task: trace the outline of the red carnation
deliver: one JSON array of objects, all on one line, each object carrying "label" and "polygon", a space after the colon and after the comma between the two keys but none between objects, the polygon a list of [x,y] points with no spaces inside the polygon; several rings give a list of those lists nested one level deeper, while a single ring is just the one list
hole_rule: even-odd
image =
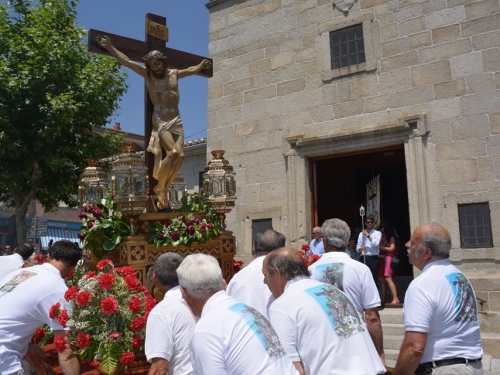
[{"label": "red carnation", "polygon": [[94,367],[95,368],[99,367],[101,363],[98,361],[92,361],[91,363],[90,361],[90,366]]},{"label": "red carnation", "polygon": [[135,357],[134,353],[128,352],[126,352],[121,356],[120,361],[121,363],[126,366],[131,364],[135,361]]},{"label": "red carnation", "polygon": [[130,327],[133,332],[137,332],[141,331],[144,327],[146,322],[146,319],[143,317],[138,317],[131,323]]},{"label": "red carnation", "polygon": [[139,281],[134,277],[136,276],[128,275],[124,278],[125,283],[126,283],[129,290],[136,290],[140,285]]},{"label": "red carnation", "polygon": [[90,344],[90,336],[89,334],[85,334],[82,332],[80,332],[77,337],[76,341],[78,345],[81,349],[83,349],[87,348]]},{"label": "red carnation", "polygon": [[94,226],[94,222],[90,221],[87,223],[87,228],[90,229],[92,229]]},{"label": "red carnation", "polygon": [[38,328],[34,335],[36,337],[41,339],[45,337],[46,336],[45,329],[44,331],[43,327],[39,327],[41,328]]},{"label": "red carnation", "polygon": [[192,236],[195,234],[195,228],[191,225],[192,226],[188,226],[186,230],[187,233]]},{"label": "red carnation", "polygon": [[59,335],[54,338],[54,347],[55,347],[57,351],[61,352],[65,350],[67,344],[65,338],[62,336]]},{"label": "red carnation", "polygon": [[308,244],[304,244],[301,246],[301,250],[308,251],[310,250],[310,246]]},{"label": "red carnation", "polygon": [[130,275],[134,276],[138,273],[137,272],[133,267],[128,266],[124,266],[124,267],[114,269],[121,275],[124,276]]},{"label": "red carnation", "polygon": [[49,311],[49,316],[51,319],[55,319],[60,313],[60,303],[58,302],[51,307]]},{"label": "red carnation", "polygon": [[137,296],[133,296],[130,300],[128,307],[133,313],[137,313],[141,308],[141,301]]},{"label": "red carnation", "polygon": [[121,334],[120,332],[117,332],[109,334],[109,337],[115,339],[119,338],[120,336],[121,338]]},{"label": "red carnation", "polygon": [[99,286],[104,289],[110,289],[113,285],[115,282],[115,278],[113,274],[107,273],[102,275],[101,275],[98,280]]},{"label": "red carnation", "polygon": [[79,239],[83,241],[85,239],[86,235],[82,232],[80,231],[77,236],[78,236]]},{"label": "red carnation", "polygon": [[104,260],[99,261],[96,266],[97,269],[103,271],[106,266],[110,265],[112,266],[113,264],[111,260],[107,259],[102,259]]},{"label": "red carnation", "polygon": [[171,237],[173,241],[175,241],[179,240],[180,236],[179,232],[175,231],[172,231],[171,233]]},{"label": "red carnation", "polygon": [[92,212],[95,217],[98,218],[101,216],[101,210],[98,208],[94,208]]},{"label": "red carnation", "polygon": [[139,337],[133,337],[132,340],[132,348],[135,350],[139,350],[143,343],[141,338]]},{"label": "red carnation", "polygon": [[156,300],[152,296],[148,294],[146,297],[145,306],[146,304],[145,312],[145,316],[149,315],[150,311],[156,306]]},{"label": "red carnation", "polygon": [[75,300],[77,305],[82,306],[80,307],[85,307],[88,305],[91,298],[91,294],[89,292],[85,291],[78,293]]},{"label": "red carnation", "polygon": [[86,218],[86,213],[82,211],[81,210],[78,214],[78,216],[81,220],[82,219]]},{"label": "red carnation", "polygon": [[71,279],[73,276],[75,272],[73,271],[75,270],[72,270],[66,275],[65,279]]},{"label": "red carnation", "polygon": [[102,312],[106,315],[110,315],[114,314],[117,311],[118,307],[118,302],[112,297],[106,297],[102,299],[101,304]]},{"label": "red carnation", "polygon": [[214,226],[213,225],[212,223],[207,223],[206,227],[208,230],[212,230]]},{"label": "red carnation", "polygon": [[86,279],[89,279],[97,276],[96,273],[97,272],[91,271],[90,271],[86,273],[85,276]]},{"label": "red carnation", "polygon": [[60,325],[64,328],[66,328],[66,324],[70,317],[67,312],[66,310],[62,310],[57,318],[58,321]]},{"label": "red carnation", "polygon": [[147,288],[146,287],[141,285],[141,287],[140,285],[137,289],[137,291],[141,291],[145,294],[149,293],[148,292]]},{"label": "red carnation", "polygon": [[66,301],[70,301],[70,300],[74,299],[75,295],[77,294],[79,290],[77,286],[73,286],[69,288],[68,289],[65,293],[64,297]]}]

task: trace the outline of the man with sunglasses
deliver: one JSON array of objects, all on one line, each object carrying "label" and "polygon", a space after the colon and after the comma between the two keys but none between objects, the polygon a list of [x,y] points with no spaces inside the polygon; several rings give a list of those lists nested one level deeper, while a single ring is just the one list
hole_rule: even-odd
[{"label": "man with sunglasses", "polygon": [[378,257],[379,253],[379,245],[381,238],[381,232],[374,229],[374,219],[373,215],[367,215],[365,223],[365,229],[363,229],[359,235],[356,249],[361,255],[359,260],[368,266],[370,270],[375,283],[377,283],[378,277],[379,261]]}]

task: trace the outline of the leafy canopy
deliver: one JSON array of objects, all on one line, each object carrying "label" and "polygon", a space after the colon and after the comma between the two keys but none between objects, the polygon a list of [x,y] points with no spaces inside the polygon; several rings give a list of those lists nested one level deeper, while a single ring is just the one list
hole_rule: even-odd
[{"label": "leafy canopy", "polygon": [[80,173],[87,166],[86,159],[108,157],[118,152],[123,137],[106,133],[102,135],[93,132],[93,126],[104,127],[108,118],[118,109],[118,101],[127,88],[125,82],[126,74],[114,59],[89,53],[84,40],[85,30],[76,25],[76,9],[78,1],[58,0],[14,0],[0,5],[0,100],[0,200],[11,206],[16,206],[16,212],[23,214],[23,209],[17,210],[32,199],[36,199],[48,210],[55,208],[60,200],[71,206],[76,205],[75,194]]}]

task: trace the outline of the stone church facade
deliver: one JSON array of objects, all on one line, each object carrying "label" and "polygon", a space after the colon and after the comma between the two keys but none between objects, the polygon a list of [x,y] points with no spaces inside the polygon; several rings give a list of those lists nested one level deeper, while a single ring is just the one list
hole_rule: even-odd
[{"label": "stone church facade", "polygon": [[[452,259],[472,280],[479,297],[487,301],[484,309],[490,313],[483,326],[498,334],[500,303],[500,280],[498,266],[500,259],[500,2],[496,0],[336,0],[212,0],[206,5],[210,13],[210,36],[209,53],[214,62],[214,75],[209,81],[208,126],[208,150],[223,149],[234,168],[238,186],[236,207],[228,217],[228,227],[237,236],[239,256],[251,260],[252,225],[258,220],[270,220],[273,228],[285,234],[290,245],[297,247],[309,239],[311,227],[315,225],[313,212],[316,203],[312,189],[312,159],[354,154],[395,147],[403,148],[406,173],[409,225],[412,230],[422,222],[436,220],[449,229],[453,241]],[[365,55],[358,63],[344,65],[333,60],[343,53],[334,51],[336,34],[356,27],[362,30],[361,48]],[[489,220],[491,232],[484,246],[467,246],[467,210],[471,210],[476,221]]]}]

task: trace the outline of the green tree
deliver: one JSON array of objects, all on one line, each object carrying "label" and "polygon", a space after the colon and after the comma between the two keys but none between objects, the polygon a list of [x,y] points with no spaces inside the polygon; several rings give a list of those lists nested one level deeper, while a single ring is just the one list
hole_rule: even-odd
[{"label": "green tree", "polygon": [[125,81],[126,74],[114,59],[89,53],[84,42],[85,30],[76,24],[76,8],[79,1],[57,0],[14,0],[0,4],[0,200],[16,210],[17,241],[26,241],[25,217],[31,200],[38,200],[47,211],[54,210],[61,201],[73,208],[76,204],[77,181],[89,158],[103,158],[118,153],[123,137],[107,133],[101,135],[93,132],[93,127],[104,127],[108,119],[117,109],[119,99],[127,89]]}]

